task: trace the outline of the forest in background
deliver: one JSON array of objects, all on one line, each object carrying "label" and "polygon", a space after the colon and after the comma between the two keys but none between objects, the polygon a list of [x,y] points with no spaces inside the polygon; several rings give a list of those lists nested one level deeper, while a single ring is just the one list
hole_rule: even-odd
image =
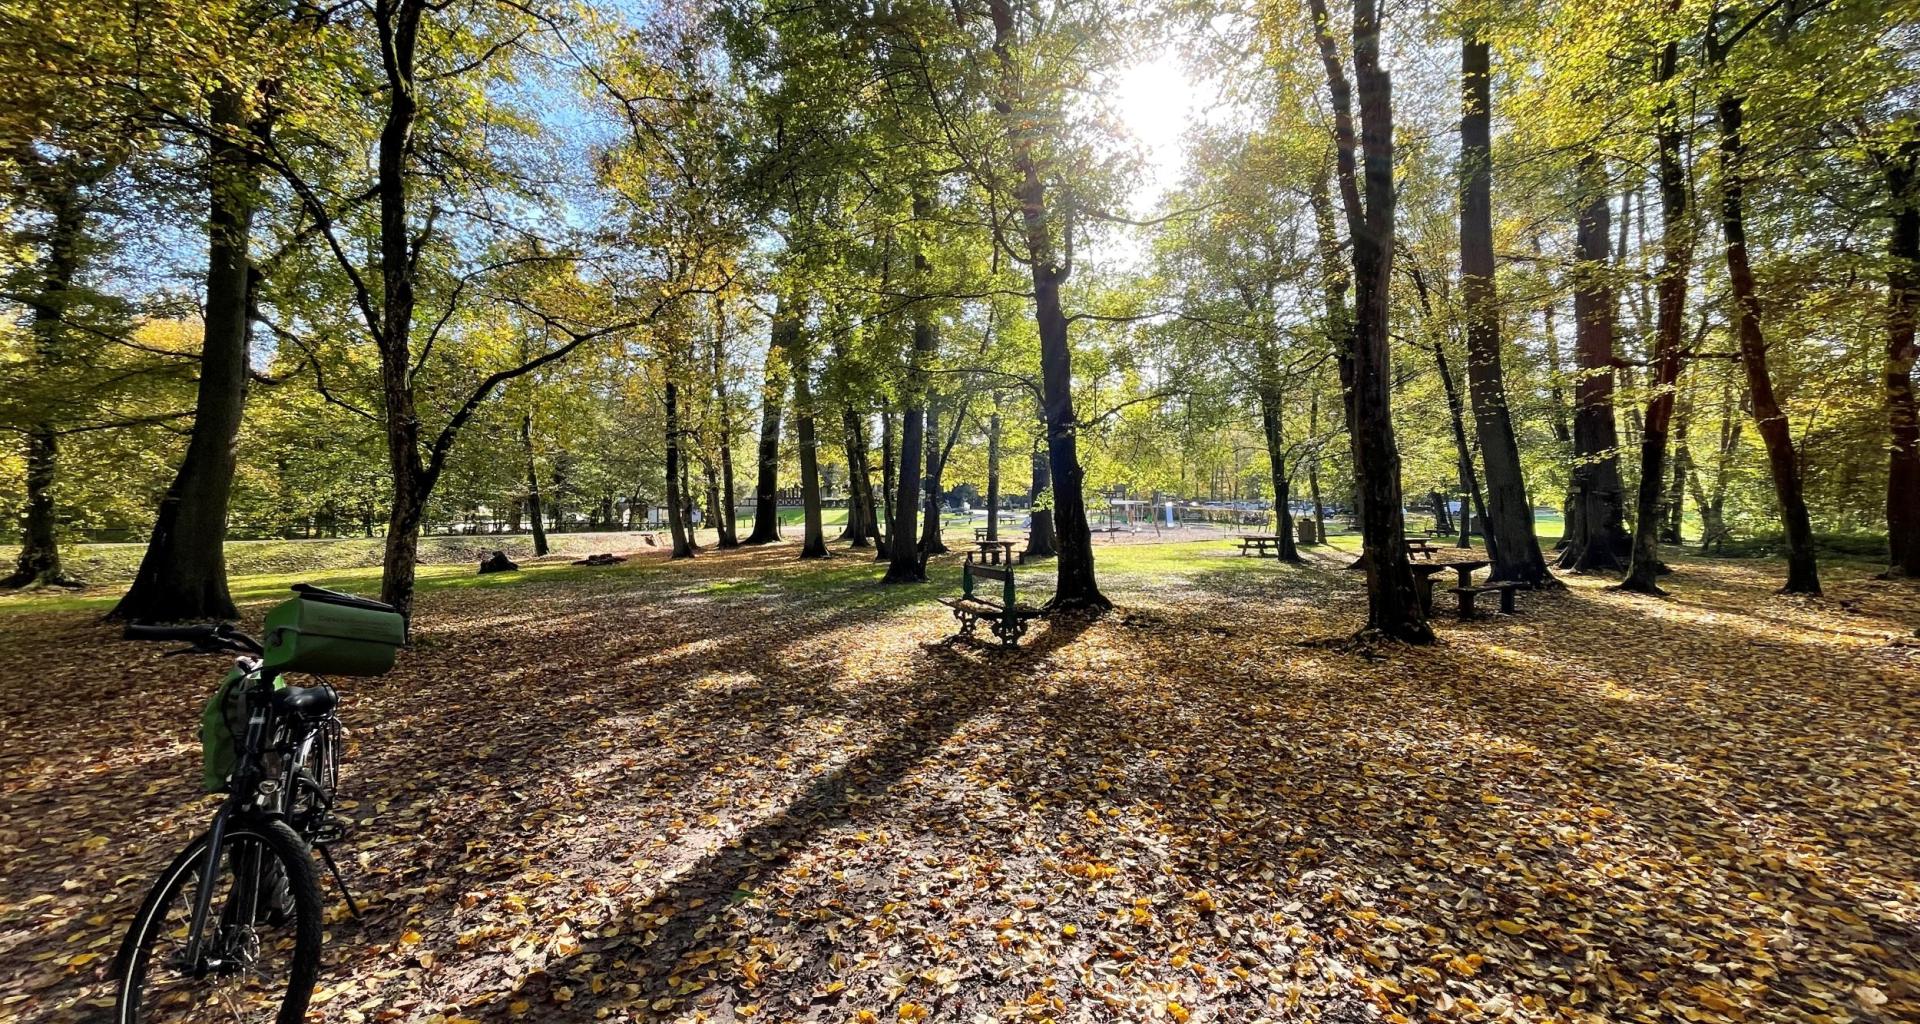
[{"label": "forest in background", "polygon": [[[1369,561],[1369,625],[1409,640],[1426,637],[1401,548],[1406,503],[1465,494],[1484,518],[1498,576],[1550,586],[1549,561],[1657,590],[1660,542],[1769,539],[1792,591],[1817,592],[1821,534],[1844,534],[1906,575],[1920,573],[1920,466],[1912,387],[1920,268],[1919,4],[1837,1],[1378,4],[849,3],[797,8],[739,0],[619,6],[384,0],[328,6],[226,1],[200,5],[6,3],[0,87],[6,323],[0,326],[0,513],[20,524],[17,584],[65,583],[61,546],[97,534],[153,538],[123,615],[142,618],[232,614],[219,547],[224,537],[365,531],[386,536],[386,599],[408,604],[417,534],[487,509],[513,519],[665,505],[677,554],[693,554],[692,506],[732,544],[728,510],[797,484],[816,511],[823,486],[853,495],[851,537],[878,547],[893,579],[917,579],[938,537],[918,512],[958,485],[1035,501],[1039,549],[1057,532],[1061,606],[1099,606],[1086,506],[1104,491],[1304,499],[1357,508]],[[1157,183],[1113,83],[1168,52],[1202,88],[1178,176]],[[1534,508],[1565,510],[1568,550],[1534,540]],[[803,529],[802,556],[825,553],[817,511]]]}]

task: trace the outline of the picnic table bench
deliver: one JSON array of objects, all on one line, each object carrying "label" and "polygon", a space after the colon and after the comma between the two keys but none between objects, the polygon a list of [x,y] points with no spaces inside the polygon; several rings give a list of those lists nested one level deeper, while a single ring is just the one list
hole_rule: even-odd
[{"label": "picnic table bench", "polygon": [[1505,614],[1517,614],[1515,591],[1525,585],[1518,582],[1492,582],[1477,586],[1467,585],[1450,588],[1450,592],[1458,597],[1458,616],[1461,621],[1476,619],[1475,600],[1479,595],[1498,592],[1500,611]]},{"label": "picnic table bench", "polygon": [[[1037,606],[1021,604],[1017,601],[1015,577],[1011,566],[994,566],[976,562],[973,554],[969,552],[963,565],[963,594],[956,598],[940,598],[941,603],[949,607],[960,624],[960,631],[949,640],[973,637],[975,629],[981,620],[991,622],[990,629],[1004,647],[1014,647],[1027,630],[1029,620],[1043,614]],[[976,579],[1001,582],[1000,594],[997,599],[977,590]]]},{"label": "picnic table bench", "polygon": [[1421,555],[1431,562],[1434,552],[1438,549],[1432,545],[1424,538],[1411,537],[1403,539],[1409,555]]},{"label": "picnic table bench", "polygon": [[1258,557],[1279,557],[1283,538],[1277,535],[1238,535],[1240,555],[1245,556],[1251,553]]}]

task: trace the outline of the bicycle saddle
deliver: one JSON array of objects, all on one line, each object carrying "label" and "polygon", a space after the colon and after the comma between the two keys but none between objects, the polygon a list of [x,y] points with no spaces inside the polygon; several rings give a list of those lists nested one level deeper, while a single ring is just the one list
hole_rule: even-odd
[{"label": "bicycle saddle", "polygon": [[331,686],[322,684],[310,687],[287,686],[276,690],[272,699],[277,707],[307,717],[320,717],[330,712],[337,706],[338,696]]}]

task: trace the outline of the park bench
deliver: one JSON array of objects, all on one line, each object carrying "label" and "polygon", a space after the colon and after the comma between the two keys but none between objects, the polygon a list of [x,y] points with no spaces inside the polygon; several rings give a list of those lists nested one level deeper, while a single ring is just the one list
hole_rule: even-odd
[{"label": "park bench", "polygon": [[[1027,621],[1042,614],[1038,607],[1018,603],[1014,574],[1010,566],[993,566],[976,563],[970,552],[963,566],[963,594],[957,598],[941,598],[940,602],[951,608],[960,625],[960,631],[950,640],[973,636],[975,628],[982,619],[991,622],[990,630],[1006,648],[1016,646],[1020,637],[1027,631]],[[977,591],[976,580],[998,581],[1001,586],[998,600]]]},{"label": "park bench", "polygon": [[1450,588],[1450,592],[1458,596],[1458,618],[1464,622],[1476,618],[1475,601],[1478,596],[1498,591],[1500,611],[1505,614],[1517,614],[1515,591],[1524,585],[1517,582],[1496,582],[1473,586],[1459,586]]},{"label": "park bench", "polygon": [[1409,555],[1420,555],[1431,561],[1437,548],[1429,544],[1425,538],[1406,538],[1405,543]]}]

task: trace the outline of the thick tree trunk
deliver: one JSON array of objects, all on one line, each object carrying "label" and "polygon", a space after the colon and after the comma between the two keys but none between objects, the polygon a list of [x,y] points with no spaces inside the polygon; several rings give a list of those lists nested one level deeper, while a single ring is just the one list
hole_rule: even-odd
[{"label": "thick tree trunk", "polygon": [[753,529],[743,543],[755,545],[774,542],[781,538],[778,501],[779,442],[781,425],[781,413],[787,387],[784,350],[792,344],[801,326],[781,302],[774,317],[770,342],[764,365]]},{"label": "thick tree trunk", "polygon": [[[1065,317],[1060,305],[1057,274],[1037,260],[1034,266],[1036,307],[1040,330],[1044,402],[1048,434],[1048,470],[1052,487],[1051,523],[1056,551],[1056,591],[1048,606],[1053,611],[1110,609],[1112,603],[1099,591],[1095,577],[1091,530],[1085,507],[1082,470],[1077,457],[1077,420],[1072,401],[1071,358]],[[1037,194],[1038,177],[1028,168],[1029,195]]]},{"label": "thick tree trunk", "polygon": [[394,492],[383,561],[382,600],[410,617],[417,564],[418,531],[436,478],[421,455],[421,426],[412,379],[411,331],[416,306],[414,232],[409,216],[407,159],[412,148],[411,134],[418,112],[414,75],[416,49],[425,5],[417,0],[382,6],[374,13],[388,81],[385,117],[378,142],[376,186],[379,207],[380,305],[376,332],[389,462]]},{"label": "thick tree trunk", "polygon": [[1492,566],[1489,580],[1517,582],[1536,588],[1558,586],[1548,569],[1538,543],[1530,498],[1527,492],[1507,400],[1500,349],[1499,314],[1496,302],[1491,208],[1490,79],[1488,45],[1471,37],[1462,42],[1462,96],[1461,289],[1466,322],[1468,386],[1486,479],[1487,522],[1485,526]]},{"label": "thick tree trunk", "polygon": [[1575,363],[1572,494],[1572,513],[1568,518],[1568,542],[1558,566],[1576,572],[1622,572],[1627,568],[1632,542],[1624,526],[1624,489],[1618,466],[1619,441],[1614,403],[1614,338],[1617,310],[1608,261],[1610,206],[1599,157],[1590,155],[1583,161],[1582,172],[1591,199],[1578,216],[1574,273]]},{"label": "thick tree trunk", "polygon": [[521,434],[526,463],[527,490],[526,503],[530,516],[535,557],[544,556],[549,553],[549,545],[544,525],[543,504],[531,432],[532,416],[530,411],[523,416]]},{"label": "thick tree trunk", "polygon": [[792,346],[791,357],[800,482],[803,507],[803,542],[799,557],[803,559],[825,558],[829,555],[823,530],[817,440],[811,386],[811,357],[802,341]]},{"label": "thick tree trunk", "polygon": [[1353,8],[1352,50],[1358,88],[1361,134],[1355,135],[1352,92],[1341,66],[1324,0],[1310,0],[1314,29],[1328,83],[1335,121],[1336,172],[1351,241],[1355,296],[1354,319],[1343,376],[1348,383],[1354,473],[1368,591],[1368,631],[1413,643],[1430,643],[1434,636],[1423,614],[1406,549],[1399,457],[1391,420],[1389,306],[1394,230],[1393,133],[1389,77],[1379,64],[1380,10],[1374,0],[1365,0]]},{"label": "thick tree trunk", "polygon": [[1885,174],[1894,205],[1888,252],[1886,343],[1883,378],[1890,435],[1888,491],[1886,505],[1890,547],[1889,575],[1920,578],[1920,412],[1916,408],[1913,372],[1920,349],[1916,344],[1916,320],[1920,318],[1920,143],[1908,143],[1887,163]]},{"label": "thick tree trunk", "polygon": [[229,87],[220,87],[212,98],[208,272],[202,349],[194,425],[187,452],[158,509],[150,541],[133,584],[109,617],[143,621],[238,618],[228,590],[224,560],[228,507],[249,377],[250,237],[258,175],[253,155],[235,137],[248,130],[239,96]]},{"label": "thick tree trunk", "polygon": [[1722,95],[1717,105],[1720,134],[1721,186],[1721,218],[1737,339],[1758,431],[1765,447],[1788,549],[1788,574],[1782,593],[1820,594],[1814,538],[1789,421],[1776,396],[1767,360],[1767,344],[1762,331],[1760,305],[1747,251],[1744,218],[1744,176],[1743,99],[1736,95]]},{"label": "thick tree trunk", "polygon": [[866,418],[846,407],[843,414],[849,460],[850,482],[850,520],[857,507],[860,526],[851,539],[851,547],[862,549],[872,546],[879,541],[878,519],[874,503],[872,473],[866,430]]},{"label": "thick tree trunk", "polygon": [[[925,582],[924,560],[921,555],[918,534],[922,469],[921,461],[926,449],[925,414],[927,366],[938,346],[933,323],[924,314],[916,313],[913,325],[913,346],[910,353],[900,441],[898,469],[893,486],[892,519],[889,530],[890,564],[883,583]],[[920,274],[926,270],[925,256],[916,253],[915,262]],[[916,201],[916,216],[924,216],[927,207],[923,201]]]},{"label": "thick tree trunk", "polygon": [[[1655,595],[1664,593],[1655,580],[1664,567],[1660,559],[1658,540],[1665,486],[1668,432],[1674,406],[1674,388],[1681,370],[1685,304],[1693,242],[1692,215],[1688,208],[1688,180],[1682,152],[1682,128],[1676,107],[1670,101],[1657,112],[1656,146],[1662,217],[1662,259],[1657,285],[1652,392],[1642,424],[1640,469],[1630,563],[1620,589]],[[1669,42],[1663,50],[1656,83],[1666,84],[1677,69],[1678,45]]]},{"label": "thick tree trunk", "polygon": [[[1049,472],[1052,482],[1052,525],[1057,552],[1055,594],[1048,604],[1049,611],[1103,611],[1112,604],[1099,590],[1095,574],[1091,530],[1084,499],[1084,473],[1076,453],[1078,424],[1073,402],[1072,359],[1067,320],[1061,304],[1060,287],[1071,272],[1070,260],[1056,260],[1046,191],[1033,150],[1033,130],[1009,116],[1009,133],[1029,266],[1034,289],[1035,314],[1039,337],[1042,385],[1042,408],[1047,426]],[[1015,112],[1017,93],[1013,73],[1014,8],[1008,0],[987,0],[994,28],[994,49],[1005,73],[1002,82],[1005,92],[995,100],[995,108],[1005,117]]]}]

